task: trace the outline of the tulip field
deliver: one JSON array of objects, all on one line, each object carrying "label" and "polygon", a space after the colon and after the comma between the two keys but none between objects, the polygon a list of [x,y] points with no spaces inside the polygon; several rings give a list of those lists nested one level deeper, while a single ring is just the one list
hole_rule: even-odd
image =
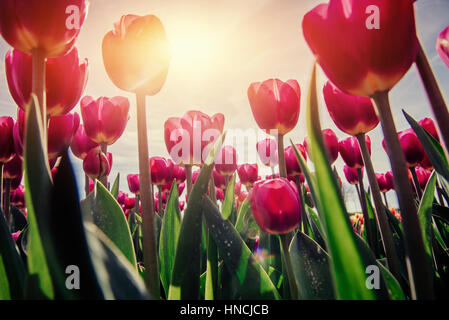
[{"label": "tulip field", "polygon": [[[298,19],[302,30],[294,40],[302,43],[315,60],[306,71],[306,82],[293,79],[256,79],[237,89],[245,94],[244,108],[253,116],[243,120],[258,127],[266,136],[256,140],[228,125],[229,120],[242,114],[230,107],[218,113],[181,104],[179,114],[164,113],[165,121],[150,125],[154,110],[167,108],[154,100],[165,89],[176,95],[176,88],[169,87],[172,65],[172,47],[165,20],[150,11],[141,15],[123,13],[101,38],[101,61],[81,56],[77,43],[81,29],[89,33],[89,0],[0,0],[0,43],[8,47],[4,60],[5,87],[14,105],[15,118],[0,113],[0,300],[426,300],[449,299],[449,111],[442,91],[422,41],[436,43],[435,57],[448,67],[437,72],[449,76],[449,25],[435,40],[418,37],[414,0],[324,0]],[[394,105],[391,94],[411,68],[416,68],[415,91],[422,91],[428,104],[421,106],[428,116],[415,118],[406,105]],[[92,63],[101,63],[109,85],[117,92],[115,96],[90,96],[85,87],[98,81],[90,69]],[[135,145],[137,166],[130,171],[121,165],[130,152],[112,147],[130,135],[130,122],[136,123]],[[256,150],[254,162],[233,143],[239,139]],[[154,130],[162,134],[164,152],[154,156]],[[390,169],[381,173],[373,156],[384,152]],[[349,187],[357,210],[349,209],[346,191]],[[300,115],[305,118],[304,136],[297,135]],[[323,118],[328,117],[339,131],[324,126]],[[382,135],[380,144],[372,137],[376,127]],[[402,108],[401,119],[393,111]],[[408,123],[401,131],[397,123]],[[319,77],[327,78],[322,86]]]}]

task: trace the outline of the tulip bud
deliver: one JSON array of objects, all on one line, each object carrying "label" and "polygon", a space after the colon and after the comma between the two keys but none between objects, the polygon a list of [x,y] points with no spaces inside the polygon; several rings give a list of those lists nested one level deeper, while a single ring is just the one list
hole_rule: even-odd
[{"label": "tulip bud", "polygon": [[183,211],[185,206],[185,202],[184,201],[180,201],[179,203],[180,211]]},{"label": "tulip bud", "polygon": [[127,176],[128,186],[128,187],[131,193],[138,195],[140,194],[140,184],[139,175],[137,174],[130,174]]},{"label": "tulip bud", "polygon": [[161,186],[169,182],[172,178],[173,162],[169,161],[162,157],[151,157],[149,163],[150,163],[151,177],[151,183],[155,185]]},{"label": "tulip bud", "polygon": [[329,114],[337,127],[344,132],[350,135],[355,136],[362,133],[367,133],[372,130],[378,125],[379,121],[376,111],[372,102],[369,98],[350,95],[345,93],[336,87],[335,85],[328,81],[324,87],[323,90],[324,97]]},{"label": "tulip bud", "polygon": [[[339,150],[338,139],[335,133],[330,129],[324,129],[322,131],[324,142],[327,148],[327,150],[329,157],[330,164],[333,164],[337,159]],[[308,141],[309,139],[310,138],[306,137],[303,144],[307,152],[307,154],[312,161],[311,152]]]},{"label": "tulip bud", "polygon": [[249,187],[253,185],[258,179],[258,168],[257,164],[242,164],[244,165],[239,165],[237,171],[241,184],[246,185],[244,186]]},{"label": "tulip bud", "polygon": [[416,173],[420,187],[423,191],[426,188],[428,180],[429,180],[432,173],[429,171],[419,166],[417,167],[416,168]]},{"label": "tulip bud", "polygon": [[438,53],[445,64],[449,67],[449,26],[448,26],[439,34],[436,46],[437,50]]},{"label": "tulip bud", "polygon": [[48,134],[48,154],[50,159],[55,159],[62,155],[68,148],[72,142],[74,136],[78,128],[80,121],[79,115],[77,113],[71,114],[69,113],[64,115],[51,117],[49,121]]},{"label": "tulip bud", "polygon": [[252,212],[256,222],[264,232],[275,235],[288,233],[292,231],[299,225],[301,214],[298,192],[286,179],[281,178],[279,179],[268,180],[255,183],[251,191],[249,196]]},{"label": "tulip bud", "polygon": [[20,208],[24,207],[25,203],[25,189],[23,185],[20,185],[11,193],[10,198],[10,203],[15,206],[19,208]]},{"label": "tulip bud", "polygon": [[357,169],[354,168],[347,165],[345,165],[343,169],[345,177],[349,184],[356,185],[354,184],[359,184],[358,172]]},{"label": "tulip bud", "polygon": [[[418,165],[423,159],[425,155],[424,149],[417,136],[412,129],[406,129],[406,130],[399,132],[398,135],[402,150],[405,156],[406,163],[408,167],[414,167]],[[385,142],[383,139],[382,143],[384,150],[388,153]]]},{"label": "tulip bud", "polygon": [[218,156],[216,160],[215,167],[215,168],[219,174],[226,176],[232,176],[237,169],[237,153],[235,149],[231,146],[226,146],[222,147]]},{"label": "tulip bud", "polygon": [[220,201],[224,201],[224,192],[223,190],[219,188],[215,188],[216,195],[216,199]]},{"label": "tulip bud", "polygon": [[[357,138],[355,137],[350,137],[346,139],[339,142],[339,151],[345,163],[349,166],[356,169],[359,168],[363,168],[364,164]],[[371,152],[371,142],[369,136],[365,135],[365,140],[370,154]]]},{"label": "tulip bud", "polygon": [[128,194],[122,191],[119,191],[118,198],[117,197],[117,201],[122,207],[125,203],[125,201],[128,197]]},{"label": "tulip bud", "polygon": [[296,125],[299,117],[300,109],[300,86],[296,80],[290,80],[283,82],[278,79],[270,79],[263,82],[252,83],[248,89],[248,97],[253,115],[259,127],[264,130],[269,134],[273,134],[272,130],[277,130],[276,134],[284,135],[292,130]]},{"label": "tulip bud", "polygon": [[19,177],[21,178],[22,176],[23,171],[22,164],[22,159],[17,155],[15,155],[12,159],[4,165],[3,170],[3,178],[6,179],[15,179]]},{"label": "tulip bud", "polygon": [[[178,185],[182,183],[186,180],[186,173],[184,168],[174,164],[173,167],[172,175],[173,179],[176,179],[176,182]],[[167,160],[171,161],[170,159]]]},{"label": "tulip bud", "polygon": [[424,118],[418,122],[431,136],[439,142],[440,142],[440,138],[436,128],[435,124],[433,120],[429,118]]},{"label": "tulip bud", "polygon": [[[285,158],[287,174],[289,176],[298,176],[302,174],[302,171],[294,149],[292,146],[288,146],[285,150]],[[303,145],[299,144],[295,144],[301,154],[305,160],[307,160],[307,156],[306,151]]]},{"label": "tulip bud", "polygon": [[87,176],[94,180],[99,179],[107,175],[110,169],[110,168],[107,156],[101,152],[100,148],[94,148],[89,151],[86,157],[83,162],[83,169]]},{"label": "tulip bud", "polygon": [[388,189],[393,190],[395,189],[394,183],[394,179],[392,171],[389,171],[385,173],[385,178],[388,188]]},{"label": "tulip bud", "polygon": [[124,131],[129,118],[129,109],[130,105],[128,99],[123,97],[115,97],[111,98],[101,97],[95,101],[92,97],[86,96],[81,101],[81,111],[86,135],[93,141],[100,144],[103,143],[110,145],[116,142],[118,138],[120,138]]},{"label": "tulip bud", "polygon": [[85,158],[87,154],[90,150],[99,146],[99,144],[94,142],[87,136],[83,125],[81,124],[80,124],[77,131],[74,136],[72,142],[70,146],[71,149],[73,154],[78,158],[82,160]]},{"label": "tulip bud", "polygon": [[380,191],[383,193],[387,192],[391,190],[391,186],[388,182],[385,174],[380,174],[376,173],[376,178]]},{"label": "tulip bud", "polygon": [[213,176],[215,188],[216,187],[220,189],[225,189],[226,187],[225,177],[222,175],[214,168],[213,171]]},{"label": "tulip bud", "polygon": [[0,117],[0,163],[6,163],[11,160],[14,156],[15,151],[14,146],[13,130],[14,126],[14,122],[13,118],[9,117]]}]

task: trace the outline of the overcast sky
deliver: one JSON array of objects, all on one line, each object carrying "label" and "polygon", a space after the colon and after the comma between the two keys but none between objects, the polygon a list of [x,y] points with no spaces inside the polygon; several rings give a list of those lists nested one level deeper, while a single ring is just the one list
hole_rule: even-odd
[{"label": "overcast sky", "polygon": [[[101,49],[102,38],[122,15],[131,13],[140,15],[155,14],[162,20],[173,48],[173,55],[166,84],[159,94],[149,99],[149,133],[150,155],[168,156],[163,139],[163,123],[169,116],[182,116],[187,110],[198,109],[210,115],[219,112],[225,114],[225,129],[257,129],[247,98],[247,88],[251,82],[262,81],[270,78],[297,79],[302,89],[301,113],[298,126],[286,136],[301,144],[306,134],[304,105],[313,57],[303,38],[301,24],[303,15],[322,1],[308,0],[230,0],[224,1],[212,0],[155,0],[151,1],[137,0],[92,0],[87,19],[76,44],[81,57],[89,58],[90,76],[85,94],[95,97],[121,95],[129,98],[132,106],[130,111],[131,117],[124,135],[109,150],[114,154],[114,163],[110,179],[114,179],[117,172],[121,173],[121,189],[127,191],[126,174],[138,172],[136,114],[134,97],[114,86],[107,76],[102,62]],[[448,24],[449,0],[420,0],[415,3],[418,32],[447,100],[449,93],[449,71],[437,54],[435,47],[437,36]],[[432,117],[429,105],[416,71],[414,66],[390,95],[398,131],[408,126],[401,113],[403,107],[415,118]],[[371,133],[373,158],[376,171],[383,172],[390,170],[389,162],[381,146],[381,130],[379,127]],[[16,107],[9,93],[4,72],[4,64],[0,63],[0,115],[16,116]],[[333,129],[341,139],[347,136],[335,127],[322,103],[321,109],[322,127]],[[82,186],[81,160],[75,159],[74,164]],[[0,56],[4,57],[9,46],[0,39]],[[358,208],[355,195],[348,202],[349,211]],[[342,176],[343,161],[339,159],[335,164]],[[324,83],[325,77],[321,73],[319,87]],[[269,169],[263,168],[262,176],[269,173]],[[394,203],[392,191],[389,200]]]}]

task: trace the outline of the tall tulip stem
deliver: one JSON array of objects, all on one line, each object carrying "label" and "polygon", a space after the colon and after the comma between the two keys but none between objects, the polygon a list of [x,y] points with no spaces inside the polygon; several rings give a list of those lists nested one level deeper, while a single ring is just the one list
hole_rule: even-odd
[{"label": "tall tulip stem", "polygon": [[357,137],[364,163],[365,168],[371,189],[374,202],[377,224],[378,224],[381,236],[389,267],[395,277],[401,282],[400,266],[393,240],[393,236],[389,224],[388,220],[382,200],[380,189],[378,184],[368,148],[365,139],[365,134],[359,134]]},{"label": "tall tulip stem", "polygon": [[404,229],[406,250],[408,257],[407,265],[412,297],[414,299],[431,299],[434,297],[433,288],[433,279],[429,265],[425,263],[427,256],[425,251],[423,238],[418,218],[417,211],[409,178],[404,155],[399,140],[391,111],[388,92],[377,92],[372,97],[376,105],[380,119],[393,173],[395,189],[397,193],[400,206]]},{"label": "tall tulip stem", "polygon": [[421,199],[422,197],[422,191],[420,185],[419,180],[417,176],[415,167],[410,167],[409,169],[412,175],[413,180],[417,196],[418,196],[418,199]]},{"label": "tall tulip stem", "polygon": [[367,203],[365,195],[365,191],[363,179],[363,175],[362,171],[359,167],[357,170],[358,175],[359,187],[360,195],[360,199],[364,221],[365,228],[366,230],[367,239],[370,247],[374,250],[375,246],[376,246],[374,234],[374,230],[372,230],[372,226],[370,222],[368,211]]},{"label": "tall tulip stem", "polygon": [[298,289],[294,272],[293,273],[293,268],[289,251],[289,241],[290,237],[289,234],[281,234],[280,237],[280,241],[284,258],[285,266],[287,273],[290,290],[290,293],[292,300],[298,300]]},{"label": "tall tulip stem", "polygon": [[3,210],[3,202],[4,198],[3,189],[3,171],[4,165],[1,161],[0,164],[0,209]]},{"label": "tall tulip stem", "polygon": [[85,193],[86,197],[88,196],[90,192],[90,188],[89,181],[90,181],[88,176],[87,175],[86,173],[85,176]]},{"label": "tall tulip stem", "polygon": [[[103,186],[108,189],[108,176],[106,175],[99,179]],[[107,157],[107,151],[108,145],[105,143],[101,143],[100,145],[102,153]],[[110,163],[109,165],[111,165]]]},{"label": "tall tulip stem", "polygon": [[[44,131],[44,137],[46,137],[47,128],[46,105],[46,93],[45,89],[46,81],[46,72],[45,65],[46,57],[44,52],[39,49],[35,49],[32,53],[32,91],[37,97],[41,111],[42,126]],[[43,140],[46,141],[46,139]]]},{"label": "tall tulip stem", "polygon": [[136,93],[137,109],[138,148],[139,152],[139,170],[142,210],[144,259],[145,271],[145,281],[150,294],[153,299],[159,299],[160,295],[160,288],[155,236],[154,220],[155,218],[150,171],[147,130],[146,109],[146,96],[142,94]]},{"label": "tall tulip stem", "polygon": [[5,186],[5,190],[3,202],[4,202],[3,207],[5,218],[8,225],[10,224],[10,199],[11,183],[11,179],[5,179],[6,184]]},{"label": "tall tulip stem", "polygon": [[285,158],[284,147],[284,135],[280,134],[278,134],[277,139],[279,163],[279,169],[280,177],[285,178],[287,178],[287,174]]},{"label": "tall tulip stem", "polygon": [[162,185],[159,185],[158,188],[158,212],[160,217],[162,218],[164,214],[163,208],[162,189]]},{"label": "tall tulip stem", "polygon": [[416,65],[421,78],[428,96],[434,116],[437,122],[442,137],[447,150],[449,150],[449,112],[440,88],[435,77],[428,59],[422,46],[420,42],[417,56],[416,61]]},{"label": "tall tulip stem", "polygon": [[389,204],[387,198],[386,192],[384,192],[383,195],[384,200],[386,208],[389,209]]},{"label": "tall tulip stem", "polygon": [[192,182],[192,165],[190,165],[186,164],[185,167],[186,173],[187,191],[187,199],[188,201],[189,196],[191,192],[193,183]]}]

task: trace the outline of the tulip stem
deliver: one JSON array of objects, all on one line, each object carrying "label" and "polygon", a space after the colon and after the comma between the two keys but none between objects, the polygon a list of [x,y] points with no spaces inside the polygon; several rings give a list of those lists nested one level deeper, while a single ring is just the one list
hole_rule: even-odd
[{"label": "tulip stem", "polygon": [[[4,163],[0,162],[0,209],[3,210],[3,201],[4,197],[3,190],[3,173]],[[6,219],[6,216],[5,217]]]},{"label": "tulip stem", "polygon": [[371,225],[369,216],[368,211],[367,203],[366,199],[364,186],[362,169],[361,168],[357,168],[358,178],[359,181],[360,195],[361,204],[364,221],[368,243],[371,249],[374,251],[376,244],[374,230],[372,230],[372,225]]},{"label": "tulip stem", "polygon": [[417,195],[419,200],[422,198],[422,191],[420,185],[419,180],[417,176],[415,167],[410,167],[409,169],[412,175],[415,188],[416,192]]},{"label": "tulip stem", "polygon": [[383,195],[384,200],[386,208],[389,210],[389,206],[386,194],[386,192],[384,192]]},{"label": "tulip stem", "polygon": [[373,165],[367,145],[365,137],[363,133],[356,136],[359,144],[367,175],[372,192],[374,203],[376,220],[379,227],[383,245],[386,255],[389,267],[392,273],[397,279],[401,283],[400,265],[396,251],[391,230],[389,224],[378,183],[376,177]]},{"label": "tulip stem", "polygon": [[301,225],[302,223],[304,233],[308,234],[308,226],[307,222],[306,217],[308,217],[306,211],[304,200],[302,187],[301,182],[298,175],[294,176],[298,192],[300,205],[301,209]]},{"label": "tulip stem", "polygon": [[7,179],[9,178],[5,179],[6,185],[5,185],[4,204],[4,213],[6,221],[9,226],[10,222],[10,195],[11,183],[11,179]]},{"label": "tulip stem", "polygon": [[[99,179],[100,181],[107,190],[108,188],[108,177],[109,176],[105,175]],[[101,151],[106,157],[108,159],[107,155],[107,151],[108,145],[105,143],[100,143]],[[109,162],[109,166],[111,165]],[[110,167],[109,170],[111,169]]]},{"label": "tulip stem", "polygon": [[136,93],[137,111],[138,146],[139,154],[139,170],[142,210],[143,244],[144,253],[145,279],[148,291],[153,299],[160,299],[160,286],[155,236],[154,219],[155,219],[151,179],[150,173],[147,128],[146,111],[146,97],[144,94]]},{"label": "tulip stem", "polygon": [[294,300],[298,300],[298,289],[295,276],[293,269],[290,255],[289,250],[289,242],[290,237],[289,234],[281,234],[280,236],[280,240],[282,251],[284,258],[285,266],[287,273],[290,290],[291,299]]},{"label": "tulip stem", "polygon": [[437,192],[439,200],[439,202],[441,206],[445,206],[444,200],[442,195],[441,190],[442,189],[438,178],[436,180]]},{"label": "tulip stem", "polygon": [[285,178],[287,178],[286,164],[285,160],[284,147],[284,135],[280,134],[278,134],[277,139],[278,148],[279,168],[280,177]]},{"label": "tulip stem", "polygon": [[186,164],[185,167],[186,172],[187,190],[187,198],[186,196],[187,201],[188,201],[190,193],[191,193],[192,187],[192,165],[188,164]]},{"label": "tulip stem", "polygon": [[425,53],[424,49],[419,41],[418,42],[419,46],[416,61],[416,65],[421,78],[428,96],[434,116],[436,120],[446,147],[446,150],[449,150],[449,114],[448,109],[443,96],[428,59]]},{"label": "tulip stem", "polygon": [[44,141],[46,146],[47,127],[46,106],[46,90],[45,92],[46,84],[46,57],[44,51],[39,49],[35,49],[32,53],[32,92],[36,95],[39,105],[41,113],[41,118],[43,130]]},{"label": "tulip stem", "polygon": [[376,92],[372,97],[376,105],[380,119],[393,173],[394,183],[398,198],[401,212],[404,230],[406,252],[408,256],[406,259],[412,299],[431,299],[434,297],[433,286],[433,279],[430,267],[426,262],[427,256],[425,251],[423,238],[419,222],[415,203],[404,156],[399,140],[391,111],[388,92]]},{"label": "tulip stem", "polygon": [[89,181],[90,183],[89,176],[88,178],[87,174],[85,174],[85,190],[86,198],[90,193],[90,186]]},{"label": "tulip stem", "polygon": [[163,206],[162,191],[162,185],[159,185],[158,188],[158,212],[160,217],[162,218],[164,214]]}]

